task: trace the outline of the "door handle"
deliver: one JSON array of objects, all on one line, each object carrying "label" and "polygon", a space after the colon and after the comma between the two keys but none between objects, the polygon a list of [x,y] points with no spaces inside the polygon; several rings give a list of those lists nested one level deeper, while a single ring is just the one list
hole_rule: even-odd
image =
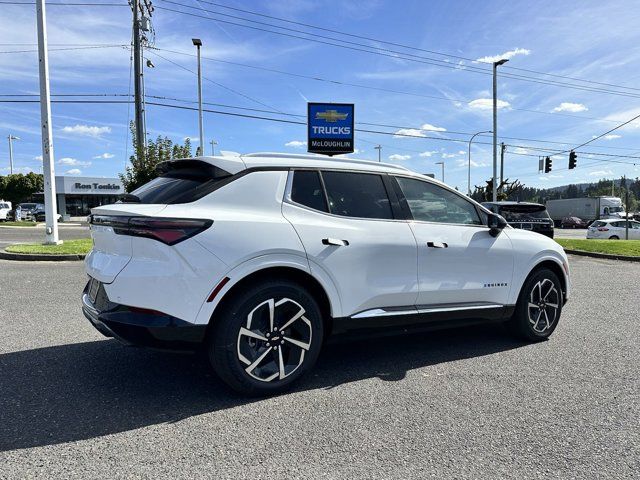
[{"label": "door handle", "polygon": [[321,240],[323,245],[344,246],[348,246],[349,244],[348,240],[343,240],[331,238],[325,238]]},{"label": "door handle", "polygon": [[427,242],[427,247],[432,248],[448,248],[448,244],[444,242]]}]

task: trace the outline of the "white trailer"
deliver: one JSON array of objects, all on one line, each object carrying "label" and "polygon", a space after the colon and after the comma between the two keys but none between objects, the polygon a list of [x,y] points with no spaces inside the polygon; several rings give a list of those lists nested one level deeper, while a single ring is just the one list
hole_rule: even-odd
[{"label": "white trailer", "polygon": [[547,211],[556,224],[559,224],[564,217],[577,217],[589,223],[597,219],[616,218],[624,218],[626,215],[622,201],[619,197],[603,197],[587,197],[568,199],[547,200],[546,205]]}]

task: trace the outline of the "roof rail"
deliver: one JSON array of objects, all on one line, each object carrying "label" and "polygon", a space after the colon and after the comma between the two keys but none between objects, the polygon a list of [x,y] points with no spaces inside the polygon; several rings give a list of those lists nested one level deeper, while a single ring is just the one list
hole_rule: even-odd
[{"label": "roof rail", "polygon": [[280,158],[311,159],[333,161],[341,161],[365,165],[369,164],[374,165],[383,166],[388,168],[392,168],[404,171],[410,171],[409,169],[403,166],[387,163],[368,160],[340,157],[336,158],[332,157],[327,158],[326,156],[313,154],[295,154],[271,152],[258,152],[256,153],[245,154],[241,156],[244,157]]}]

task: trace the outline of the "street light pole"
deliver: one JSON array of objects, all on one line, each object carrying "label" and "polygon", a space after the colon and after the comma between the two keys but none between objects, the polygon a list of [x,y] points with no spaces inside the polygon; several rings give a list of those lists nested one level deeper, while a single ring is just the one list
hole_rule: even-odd
[{"label": "street light pole", "polygon": [[476,133],[470,138],[468,146],[468,196],[471,196],[470,180],[471,166],[471,145],[474,138],[478,135],[485,133],[492,133],[492,131],[482,131]]},{"label": "street light pole", "polygon": [[373,148],[377,150],[378,150],[378,161],[381,162],[381,154],[382,146],[380,145],[378,145]]},{"label": "street light pole", "polygon": [[502,59],[493,63],[493,134],[493,192],[492,196],[493,202],[497,202],[497,67],[506,63],[509,59]]},{"label": "street light pole", "polygon": [[436,165],[441,165],[442,169],[442,181],[444,184],[445,180],[445,163],[443,162],[436,162]]},{"label": "street light pole", "polygon": [[13,174],[13,152],[12,141],[15,140],[20,140],[20,138],[16,136],[10,134],[8,135],[9,149],[10,169],[10,174]]},{"label": "street light pole", "polygon": [[202,41],[199,39],[195,38],[191,40],[197,48],[197,62],[198,84],[198,92],[199,114],[199,155],[204,155],[204,142],[203,123],[202,100],[202,86],[201,63],[201,51]]},{"label": "street light pole", "polygon": [[214,147],[214,145],[217,145],[217,143],[216,141],[212,139],[209,143],[211,144],[211,155],[214,156],[215,156]]},{"label": "street light pole", "polygon": [[36,0],[39,65],[40,96],[41,118],[44,185],[45,219],[45,244],[60,244],[58,230],[56,189],[55,185],[54,152],[53,148],[50,103],[50,94],[46,19],[45,0]]}]

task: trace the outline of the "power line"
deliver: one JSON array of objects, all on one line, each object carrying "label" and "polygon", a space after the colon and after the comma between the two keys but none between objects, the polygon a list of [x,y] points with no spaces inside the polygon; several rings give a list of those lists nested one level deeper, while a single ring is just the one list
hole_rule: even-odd
[{"label": "power line", "polygon": [[[159,9],[212,21],[220,22],[245,28],[332,46],[345,49],[410,61],[418,63],[432,65],[452,69],[487,75],[493,74],[487,69],[468,65],[453,64],[449,61],[430,58],[378,47],[371,47],[367,45],[321,35],[316,35],[312,38],[302,36],[239,23],[221,19],[215,19],[211,17],[160,6]],[[636,94],[574,84],[558,82],[550,80],[540,79],[512,73],[502,73],[501,78],[508,78],[542,84],[569,88],[597,93],[601,93],[634,98],[640,98],[640,94]],[[247,22],[269,26],[306,35],[311,35],[311,33],[257,21],[209,10],[203,10],[214,15],[219,15],[238,19]],[[162,1],[186,8],[197,8],[192,6],[183,4],[169,0]],[[342,43],[333,43],[325,40],[338,41]],[[352,46],[345,45],[346,42]]]},{"label": "power line", "polygon": [[[315,75],[308,75],[276,69],[226,60],[213,57],[203,56],[201,58],[210,61],[273,73],[327,83],[334,85],[347,86],[351,87],[404,95],[422,98],[426,98],[444,101],[455,104],[460,103],[468,104],[471,100],[459,98],[450,98],[443,96],[432,95],[385,88],[362,84],[351,83],[333,79],[325,78]],[[558,112],[552,112],[539,110],[510,107],[511,110],[527,112],[531,113],[567,117],[581,119],[597,120],[606,122],[617,123],[618,120],[607,119],[582,115],[575,115]],[[195,55],[174,50],[154,47],[155,50],[186,56],[195,57]]]},{"label": "power line", "polygon": [[[47,7],[52,6],[98,6],[121,7],[128,7],[128,4],[114,3],[53,3],[47,2]],[[13,5],[35,5],[35,2],[24,2],[6,1],[2,0],[4,1],[0,1],[0,4]]]},{"label": "power line", "polygon": [[[49,48],[47,52],[58,51],[86,50],[89,49],[112,48],[130,48],[126,45],[121,45],[115,44],[113,45],[90,45],[74,47],[60,48]],[[39,51],[36,49],[31,49],[27,50],[18,50],[0,51],[0,54],[29,53],[34,53]]]},{"label": "power line", "polygon": [[566,153],[571,151],[576,150],[597,140],[626,125],[640,118],[640,114],[639,114],[617,126],[601,134],[596,136],[589,140],[579,145],[568,150],[564,151],[560,153]]},{"label": "power line", "polygon": [[[299,22],[283,18],[256,12],[206,0],[198,0],[199,2],[230,10],[288,23],[346,36],[394,46],[412,50],[420,51],[465,61],[477,62],[478,60],[467,57],[446,53],[436,51],[380,39],[327,28],[307,23]],[[509,66],[504,66],[503,69],[515,70],[560,78],[564,78],[582,82],[633,90],[640,90],[639,88],[630,87],[608,83],[589,80],[568,76]]]}]

